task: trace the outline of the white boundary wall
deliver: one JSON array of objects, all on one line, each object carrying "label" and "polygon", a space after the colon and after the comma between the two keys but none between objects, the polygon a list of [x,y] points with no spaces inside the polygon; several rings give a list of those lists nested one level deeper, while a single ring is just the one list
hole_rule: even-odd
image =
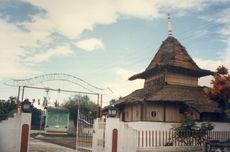
[{"label": "white boundary wall", "polygon": [[[137,138],[137,132],[138,130],[145,131],[153,131],[151,130],[158,131],[168,131],[179,123],[174,123],[152,122],[123,122],[118,119],[120,118],[107,118],[105,122],[104,119],[95,119],[93,134],[93,152],[111,152],[112,150],[112,133],[113,129],[117,129],[118,133],[117,151],[120,152],[134,152],[138,151],[142,152],[155,151],[160,152],[158,147],[153,147],[149,149],[145,146],[140,148],[137,144],[138,143]],[[188,146],[184,147],[177,146],[175,147],[166,147],[163,150],[161,146],[161,151],[179,151],[183,152],[188,150],[188,148],[192,151],[202,151],[202,147],[193,147],[189,148]],[[211,122],[214,126],[214,131],[230,132],[230,123],[221,123]],[[146,140],[146,137],[142,138]],[[144,142],[144,145],[146,145],[146,142]],[[149,143],[149,139],[148,137],[148,141]]]},{"label": "white boundary wall", "polygon": [[94,125],[93,144],[93,152],[111,152],[112,150],[112,135],[113,129],[117,129],[118,133],[117,146],[117,151],[120,152],[136,152],[137,148],[136,137],[136,131],[133,129],[129,127],[123,122],[118,119],[120,118],[107,118],[106,121],[106,123],[99,119],[96,120]]},{"label": "white boundary wall", "polygon": [[[179,123],[175,123],[159,122],[145,122],[140,121],[136,122],[127,122],[125,123],[129,125],[128,126],[134,129],[139,130],[169,130]],[[211,122],[214,126],[214,130],[212,131],[230,131],[230,123],[223,123],[215,122]]]},{"label": "white boundary wall", "polygon": [[[8,118],[7,120],[4,120],[0,122],[0,152],[18,152],[20,151],[21,139],[22,126],[23,124],[27,124],[29,125],[29,129],[31,126],[31,114],[29,113],[22,113],[12,117]],[[29,136],[30,134],[30,129],[29,130]],[[29,143],[29,140],[28,141]],[[29,150],[29,147],[28,148]]]}]

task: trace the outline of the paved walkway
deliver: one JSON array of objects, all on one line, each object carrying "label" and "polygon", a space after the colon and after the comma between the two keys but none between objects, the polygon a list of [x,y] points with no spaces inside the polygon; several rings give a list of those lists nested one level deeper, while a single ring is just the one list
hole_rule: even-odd
[{"label": "paved walkway", "polygon": [[29,152],[76,152],[76,150],[68,148],[58,145],[50,143],[49,143],[39,140],[32,138],[30,138],[30,146],[29,144],[30,149]]}]

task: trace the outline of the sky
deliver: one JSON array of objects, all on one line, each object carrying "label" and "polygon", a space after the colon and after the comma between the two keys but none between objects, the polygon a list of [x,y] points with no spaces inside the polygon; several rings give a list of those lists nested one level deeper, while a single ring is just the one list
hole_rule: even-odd
[{"label": "sky", "polygon": [[[17,88],[4,85],[10,79],[22,79],[31,78],[40,75],[52,73],[64,73],[76,76],[93,85],[104,89],[103,96],[103,105],[109,104],[109,100],[124,96],[139,88],[143,88],[143,80],[128,81],[128,78],[134,74],[144,71],[152,59],[162,43],[167,37],[167,13],[171,13],[173,36],[178,39],[199,66],[204,69],[215,70],[219,65],[223,65],[230,69],[230,0],[58,0],[0,0],[0,78],[0,99],[6,99],[10,96],[17,96]],[[84,91],[85,89],[75,84],[60,81],[58,82],[48,82],[37,85],[43,87],[57,88]],[[45,91],[28,89],[25,93],[25,98],[42,98],[47,95]],[[63,101],[74,94],[50,92],[48,95],[51,100],[59,100]],[[199,84],[210,86],[210,81],[213,77],[204,77],[199,80]]]}]

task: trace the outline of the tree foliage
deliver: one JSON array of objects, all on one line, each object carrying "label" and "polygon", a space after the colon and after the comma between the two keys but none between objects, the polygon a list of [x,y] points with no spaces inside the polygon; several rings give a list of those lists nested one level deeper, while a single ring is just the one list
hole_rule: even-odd
[{"label": "tree foliage", "polygon": [[32,107],[32,108],[31,112],[32,116],[31,120],[32,118],[31,122],[32,126],[40,126],[41,116],[41,114],[42,110],[40,109],[35,108],[37,107]]},{"label": "tree foliage", "polygon": [[226,82],[229,81],[230,81],[230,76],[228,70],[228,69],[223,66],[219,66],[215,72],[214,74],[214,78],[211,82],[212,85],[213,83],[213,87],[212,87],[209,92],[209,96],[212,100],[216,101],[223,110],[229,109],[230,107],[230,102],[229,104],[228,100],[230,96],[229,93],[229,89],[226,85]]},{"label": "tree foliage", "polygon": [[175,131],[171,139],[171,143],[177,142],[182,143],[188,146],[190,146],[195,142],[196,145],[200,145],[205,142],[205,140],[209,138],[208,136],[208,132],[214,129],[214,126],[210,123],[203,122],[199,124],[195,122],[190,118],[188,118],[184,120],[180,125],[173,128],[171,128]]},{"label": "tree foliage", "polygon": [[78,107],[80,111],[80,112],[89,117],[94,117],[95,119],[96,115],[96,110],[97,106],[94,102],[93,103],[87,95],[83,96],[76,95],[72,97],[67,100],[63,105],[65,108],[69,109],[70,115],[70,119],[74,120],[76,126],[77,115]]},{"label": "tree foliage", "polygon": [[228,70],[228,69],[223,66],[219,66],[215,72],[214,74],[214,78],[215,79],[211,80],[211,84],[214,86],[206,91],[211,99],[218,103],[219,107],[222,109],[225,114],[225,117],[227,121],[230,121],[230,88],[228,88],[226,84],[228,80],[229,82],[230,80],[230,76]]},{"label": "tree foliage", "polygon": [[190,118],[185,119],[179,126],[178,126],[172,129],[178,132],[185,131],[198,131],[203,132],[210,131],[215,128],[213,127],[214,126],[210,123],[203,122],[199,124],[198,124],[193,120]]},{"label": "tree foliage", "polygon": [[11,111],[16,111],[16,97],[12,97],[12,96],[7,100],[0,100],[0,119],[3,119],[7,117],[7,116],[12,114],[13,112]]}]

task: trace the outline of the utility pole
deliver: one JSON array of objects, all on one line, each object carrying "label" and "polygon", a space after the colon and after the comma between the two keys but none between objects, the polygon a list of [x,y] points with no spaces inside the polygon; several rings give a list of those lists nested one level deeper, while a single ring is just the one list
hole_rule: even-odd
[{"label": "utility pole", "polygon": [[20,103],[19,99],[20,97],[20,93],[21,87],[19,85],[18,90],[18,95],[16,101],[17,99],[16,111],[18,115],[20,112]]},{"label": "utility pole", "polygon": [[78,102],[77,109],[78,107],[77,112],[77,120],[76,133],[76,152],[78,152],[78,143],[79,137],[78,139],[79,133],[79,126],[80,112],[80,98],[79,96]]}]

